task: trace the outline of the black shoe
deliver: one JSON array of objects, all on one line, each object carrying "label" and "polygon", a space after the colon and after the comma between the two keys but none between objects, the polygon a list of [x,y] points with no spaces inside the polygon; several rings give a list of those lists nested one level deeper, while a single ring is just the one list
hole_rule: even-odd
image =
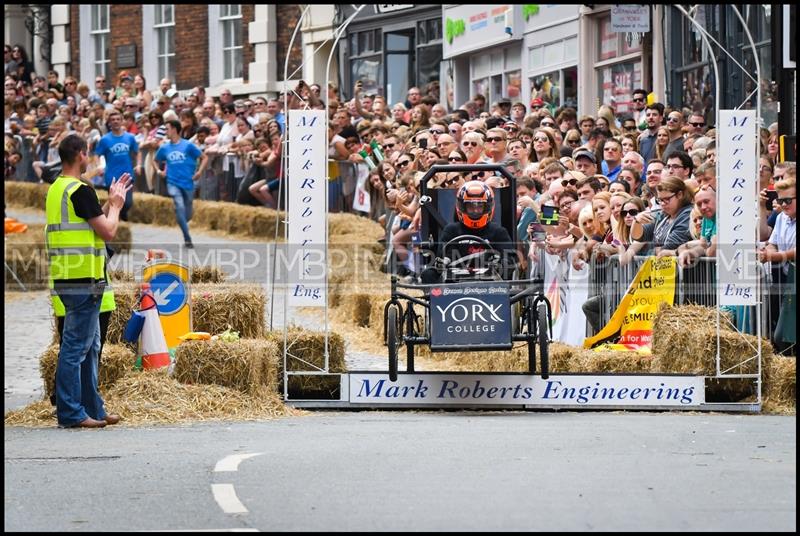
[{"label": "black shoe", "polygon": [[193,243],[190,241],[186,241],[185,243],[185,247],[188,249],[193,249],[194,247]]}]

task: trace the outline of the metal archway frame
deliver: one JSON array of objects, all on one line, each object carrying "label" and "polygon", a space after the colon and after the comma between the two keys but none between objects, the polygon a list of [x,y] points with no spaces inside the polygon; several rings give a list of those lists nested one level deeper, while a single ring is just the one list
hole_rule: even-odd
[{"label": "metal archway frame", "polygon": [[[673,6],[690,22],[700,35],[706,49],[712,58],[715,77],[715,125],[719,126],[720,110],[720,81],[717,57],[709,41],[713,41],[741,70],[748,77],[755,82],[755,90],[746,96],[744,100],[736,109],[741,108],[755,93],[757,102],[756,107],[756,141],[760,135],[762,94],[761,95],[761,66],[756,47],[750,31],[736,5],[724,5],[724,9],[731,8],[736,15],[751,46],[756,67],[756,74],[755,78],[711,35],[703,27],[697,20],[680,5]],[[741,365],[754,358],[757,360],[757,374],[726,374],[727,370],[721,370],[720,330],[721,318],[719,300],[717,307],[716,331],[717,347],[715,363],[716,371],[716,378],[755,378],[757,382],[757,402],[760,406],[762,399],[762,322],[761,313],[763,298],[762,282],[760,278],[756,287],[756,336],[757,340],[756,355],[743,360],[735,366]],[[760,212],[756,206],[756,219],[754,229],[754,244],[759,243]],[[720,253],[718,248],[716,258],[716,276],[719,277],[720,259]],[[757,142],[754,158],[757,163],[760,156],[759,145]],[[720,163],[718,158],[715,163],[715,176],[719,176]],[[720,193],[719,188],[715,195],[719,207]],[[758,199],[758,183],[756,182],[756,199]],[[693,8],[697,13],[696,4]]]},{"label": "metal archway frame", "polygon": [[[283,298],[283,388],[284,400],[288,400],[289,377],[296,374],[307,376],[311,375],[330,376],[329,327],[329,303],[327,299],[324,308],[324,363],[322,367],[310,363],[289,352],[290,347],[288,330],[289,326],[288,288],[284,285]],[[288,120],[289,103],[289,92],[295,93],[293,88],[284,87],[284,110],[286,121],[282,144],[281,160],[284,180],[279,181],[278,198],[283,201],[284,210],[288,209],[288,195],[284,183],[288,183],[291,179],[288,175],[289,142],[288,133],[291,126]],[[367,6],[363,4],[355,8],[355,12],[333,31],[333,41],[327,61],[324,100],[327,105],[327,90],[330,80],[330,68],[332,57],[336,52],[338,44],[352,20]],[[328,259],[328,184],[330,179],[328,166],[325,166],[325,237],[324,256]],[[294,45],[300,30],[312,6],[307,4],[299,18],[289,43],[288,49],[290,52]],[[277,254],[273,254],[272,270],[270,330],[273,326],[276,267]],[[288,84],[291,78],[301,71],[306,62],[305,57],[293,72],[289,74],[289,54],[287,53],[284,66],[284,84]],[[289,356],[313,369],[312,371],[294,372],[289,370]],[[284,243],[288,243],[289,225],[289,215],[287,210],[284,221]],[[282,216],[279,211],[276,215],[275,243],[277,249],[278,228]],[[312,53],[310,59],[332,40],[329,38],[322,42]],[[327,133],[329,123],[328,114],[325,113],[325,129]],[[325,287],[329,286],[327,270],[325,276]],[[319,149],[327,152],[327,145]]]}]

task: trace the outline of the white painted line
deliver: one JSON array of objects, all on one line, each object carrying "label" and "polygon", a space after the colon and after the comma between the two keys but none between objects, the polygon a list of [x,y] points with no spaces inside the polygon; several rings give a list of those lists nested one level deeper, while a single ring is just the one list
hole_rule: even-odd
[{"label": "white painted line", "polygon": [[241,503],[236,495],[234,487],[232,484],[211,484],[212,490],[214,498],[225,514],[229,514],[248,513],[247,508]]},{"label": "white painted line", "polygon": [[253,457],[264,454],[262,453],[253,453],[249,454],[239,454],[227,456],[219,461],[216,465],[214,471],[216,472],[237,471],[240,462]]},{"label": "white painted line", "polygon": [[157,530],[149,530],[143,532],[261,532],[257,529],[253,528],[228,528],[224,529],[179,529],[163,530],[165,529]]}]

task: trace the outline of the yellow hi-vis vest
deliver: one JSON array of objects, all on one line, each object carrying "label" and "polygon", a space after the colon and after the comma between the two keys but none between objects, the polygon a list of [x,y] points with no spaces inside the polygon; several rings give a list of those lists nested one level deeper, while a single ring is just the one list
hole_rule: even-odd
[{"label": "yellow hi-vis vest", "polygon": [[70,196],[82,183],[76,178],[59,176],[49,189],[46,200],[46,210],[47,224],[45,228],[46,247],[49,264],[50,286],[52,290],[54,280],[68,280],[84,278],[91,278],[98,280],[105,278],[105,269],[106,253],[105,244],[101,237],[93,230],[88,221],[76,215]]}]

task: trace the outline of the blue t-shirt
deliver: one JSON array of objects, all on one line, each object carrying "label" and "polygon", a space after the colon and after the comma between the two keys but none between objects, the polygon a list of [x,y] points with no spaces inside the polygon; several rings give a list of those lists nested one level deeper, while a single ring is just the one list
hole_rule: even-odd
[{"label": "blue t-shirt", "polygon": [[131,153],[137,153],[139,149],[138,144],[133,134],[126,132],[119,136],[116,136],[112,133],[108,133],[101,138],[95,149],[95,154],[105,157],[106,162],[106,166],[104,174],[105,186],[109,187],[114,179],[119,179],[123,173],[128,173],[134,178],[133,162]]},{"label": "blue t-shirt", "polygon": [[196,171],[197,163],[198,159],[202,156],[201,150],[195,145],[184,139],[180,139],[180,141],[174,144],[168,141],[162,144],[159,148],[155,156],[155,160],[159,162],[167,161],[167,183],[172,184],[184,190],[193,190],[194,186],[194,182],[192,178]]}]

